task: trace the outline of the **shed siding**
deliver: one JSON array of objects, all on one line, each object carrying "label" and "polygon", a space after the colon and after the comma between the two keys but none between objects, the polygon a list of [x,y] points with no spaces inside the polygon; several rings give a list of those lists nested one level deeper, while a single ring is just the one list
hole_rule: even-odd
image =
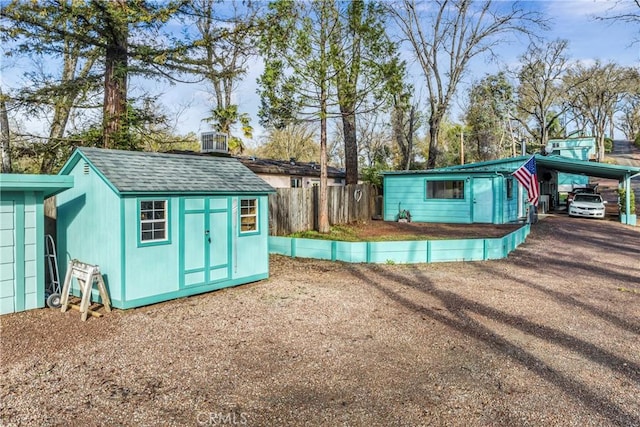
[{"label": "shed siding", "polygon": [[[268,208],[269,201],[266,195],[257,196],[259,207],[259,234],[244,235],[240,235],[237,228],[239,221],[238,217],[232,218],[233,227],[232,236],[232,245],[236,247],[232,252],[232,278],[236,279],[268,273],[269,267],[268,244],[269,217]],[[240,204],[240,196],[235,199],[238,207]]]},{"label": "shed siding", "polygon": [[37,191],[26,191],[22,192],[2,191],[0,195],[0,314],[4,314],[44,307],[44,235],[43,194]]},{"label": "shed siding", "polygon": [[[178,289],[178,229],[177,225],[179,197],[156,196],[139,198],[135,197],[127,197],[123,199],[124,208],[123,225],[123,233],[125,252],[124,262],[126,267],[124,293],[121,300],[133,300],[170,292]],[[138,203],[140,199],[169,200],[169,243],[149,246],[138,246]]]},{"label": "shed siding", "polygon": [[[57,196],[56,201],[58,208],[57,233],[58,237],[58,260],[61,282],[65,276],[68,262],[72,259],[99,266],[108,289],[109,294],[115,305],[122,297],[121,292],[122,279],[120,266],[123,259],[121,232],[121,214],[120,199],[94,169],[90,168],[88,174],[85,174],[85,162],[81,159],[68,174],[74,177],[75,186]],[[73,293],[79,296],[78,283],[74,283]]]},{"label": "shed siding", "polygon": [[15,312],[15,287],[16,283],[15,268],[16,234],[15,219],[15,200],[8,198],[6,194],[2,194],[0,201],[0,313],[3,314]]}]

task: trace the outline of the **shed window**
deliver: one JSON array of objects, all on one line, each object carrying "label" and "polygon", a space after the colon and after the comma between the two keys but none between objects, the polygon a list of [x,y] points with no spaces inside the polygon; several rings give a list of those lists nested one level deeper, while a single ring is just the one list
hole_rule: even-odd
[{"label": "shed window", "polygon": [[240,199],[240,225],[241,223],[240,232],[243,233],[250,232],[254,232],[258,231],[258,200],[254,198],[252,199]]},{"label": "shed window", "polygon": [[167,240],[167,200],[142,200],[140,203],[140,242],[148,242],[163,241]]},{"label": "shed window", "polygon": [[464,188],[465,180],[428,180],[426,183],[426,191],[428,199],[464,199]]},{"label": "shed window", "polygon": [[302,178],[300,177],[292,177],[290,178],[291,188],[301,188],[302,186]]}]

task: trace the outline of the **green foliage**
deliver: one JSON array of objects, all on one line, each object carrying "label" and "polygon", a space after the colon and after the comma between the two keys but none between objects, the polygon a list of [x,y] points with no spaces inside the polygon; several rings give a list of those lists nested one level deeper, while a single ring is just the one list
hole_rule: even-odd
[{"label": "green foliage", "polygon": [[250,116],[246,113],[238,113],[238,105],[232,104],[225,108],[213,108],[211,117],[204,119],[207,121],[213,123],[215,130],[219,132],[224,133],[230,136],[228,144],[229,151],[233,154],[241,154],[245,148],[242,139],[236,136],[231,135],[231,128],[235,123],[241,123],[242,133],[245,138],[252,138],[253,134],[253,128],[250,123],[251,121]]},{"label": "green foliage", "polygon": [[611,153],[611,152],[613,148],[613,140],[610,138],[606,137],[605,139],[604,137],[604,145],[605,153]]},{"label": "green foliage", "polygon": [[[27,112],[31,109],[42,111],[52,107],[55,109],[50,138],[62,138],[71,110],[77,106],[78,97],[84,93],[90,99],[99,93],[99,85],[104,85],[103,121],[105,133],[103,142],[110,146],[131,147],[133,143],[129,135],[130,116],[126,106],[128,74],[135,74],[153,77],[166,77],[170,71],[181,70],[186,48],[177,38],[169,36],[161,30],[168,21],[184,5],[182,1],[155,2],[139,1],[118,2],[105,0],[87,1],[64,1],[48,0],[27,2],[16,0],[3,4],[0,10],[0,37],[7,56],[27,57],[39,64],[45,57],[50,65],[57,59],[62,59],[64,69],[58,79],[47,75],[37,80],[31,79],[35,84],[17,94],[16,98],[21,100]],[[91,66],[94,62],[103,64],[101,68]],[[91,108],[99,107],[93,98]],[[47,163],[55,162],[55,156],[51,156]],[[42,165],[45,172],[51,165]],[[49,142],[53,149],[58,145]]]},{"label": "green foliage", "polygon": [[316,140],[316,135],[310,123],[300,123],[296,124],[291,124],[281,129],[270,129],[266,138],[266,142],[260,146],[255,150],[255,154],[260,157],[273,159],[288,160],[292,158],[304,162],[317,161],[320,155],[320,147]]},{"label": "green foliage", "polygon": [[374,185],[379,188],[382,188],[383,178],[381,172],[384,170],[379,167],[373,166],[375,167],[363,167],[361,170],[361,177],[362,181],[370,183]]},{"label": "green foliage", "polygon": [[[626,191],[623,187],[618,190],[619,199],[620,213],[626,214]],[[630,206],[631,214],[636,214],[635,192],[632,190],[629,194],[630,198]]]},{"label": "green foliage", "polygon": [[635,138],[634,143],[635,146],[639,148],[640,148],[640,133],[638,133]]}]

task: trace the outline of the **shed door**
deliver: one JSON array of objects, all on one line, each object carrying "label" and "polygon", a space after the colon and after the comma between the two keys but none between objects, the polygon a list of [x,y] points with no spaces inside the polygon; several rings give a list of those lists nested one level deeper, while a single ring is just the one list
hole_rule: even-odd
[{"label": "shed door", "polygon": [[181,286],[186,287],[209,284],[229,278],[229,214],[228,201],[226,197],[213,198],[183,199],[181,203],[180,237],[181,247]]},{"label": "shed door", "polygon": [[472,199],[473,204],[472,208],[473,212],[473,223],[493,223],[493,179],[489,178],[473,178]]}]

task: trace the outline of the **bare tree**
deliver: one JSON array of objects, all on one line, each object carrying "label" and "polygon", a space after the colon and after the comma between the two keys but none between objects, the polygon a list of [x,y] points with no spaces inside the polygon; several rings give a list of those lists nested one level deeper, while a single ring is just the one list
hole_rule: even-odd
[{"label": "bare tree", "polygon": [[400,156],[400,168],[403,170],[410,170],[414,160],[414,151],[416,132],[419,126],[419,116],[417,112],[417,105],[400,102],[395,104],[391,114],[391,124],[394,136]]},{"label": "bare tree", "polygon": [[597,17],[597,19],[604,20],[611,20],[623,22],[640,24],[640,0],[616,0],[613,6],[609,9],[609,13],[607,16]]},{"label": "bare tree", "polygon": [[249,114],[240,112],[232,97],[240,80],[246,75],[250,59],[257,55],[257,18],[258,9],[251,3],[246,5],[234,0],[223,6],[219,0],[198,0],[191,3],[192,13],[196,20],[196,24],[199,34],[199,39],[195,44],[191,59],[195,73],[202,75],[209,83],[214,102],[211,116],[208,120],[212,122],[217,131],[231,135],[229,146],[235,152],[242,152],[244,148],[241,139],[231,134],[232,126],[239,122],[242,127],[243,136],[252,137]]},{"label": "bare tree", "polygon": [[388,8],[412,49],[415,56],[422,69],[429,93],[429,154],[427,168],[435,167],[438,153],[440,125],[450,106],[456,90],[472,59],[482,54],[493,53],[493,49],[503,41],[508,34],[515,33],[531,34],[531,28],[545,26],[540,14],[524,7],[517,2],[506,8],[495,4],[490,0],[475,2],[471,0],[437,0],[430,2],[411,0],[403,0]]},{"label": "bare tree", "polygon": [[567,94],[568,100],[571,106],[582,113],[594,130],[598,147],[597,160],[603,162],[605,153],[604,144],[607,126],[622,96],[633,89],[629,85],[637,81],[638,71],[632,68],[624,68],[612,63],[603,64],[596,62],[593,66],[587,66],[580,63],[568,70],[565,80],[568,86]]},{"label": "bare tree", "polygon": [[559,117],[563,115],[568,108],[567,104],[562,102],[565,91],[563,84],[563,77],[570,65],[566,52],[568,42],[564,40],[555,40],[542,46],[531,44],[526,53],[519,58],[522,64],[517,74],[519,83],[517,90],[516,118],[531,136],[535,138],[543,147],[548,142],[550,129]]},{"label": "bare tree", "polygon": [[617,126],[625,135],[628,140],[634,140],[640,133],[640,81],[636,83],[638,90],[634,93],[630,93],[623,96],[621,111],[622,116],[618,118]]}]

